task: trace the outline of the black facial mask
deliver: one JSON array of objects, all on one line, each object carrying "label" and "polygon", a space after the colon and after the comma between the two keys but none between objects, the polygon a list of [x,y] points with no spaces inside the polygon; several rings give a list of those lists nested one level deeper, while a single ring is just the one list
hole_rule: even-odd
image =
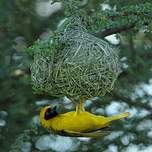
[{"label": "black facial mask", "polygon": [[54,108],[48,108],[45,113],[45,117],[44,115],[45,120],[48,120],[58,115],[57,111],[56,110],[56,106],[52,107]]}]

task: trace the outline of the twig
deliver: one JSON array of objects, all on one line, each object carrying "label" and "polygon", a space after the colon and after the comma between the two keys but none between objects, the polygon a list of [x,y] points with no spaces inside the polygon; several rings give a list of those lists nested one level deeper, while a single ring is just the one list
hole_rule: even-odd
[{"label": "twig", "polygon": [[95,34],[98,38],[99,37],[103,38],[109,35],[115,34],[116,33],[120,33],[131,29],[135,27],[135,25],[137,24],[133,23],[129,25],[125,25],[118,27],[105,29],[100,31]]}]

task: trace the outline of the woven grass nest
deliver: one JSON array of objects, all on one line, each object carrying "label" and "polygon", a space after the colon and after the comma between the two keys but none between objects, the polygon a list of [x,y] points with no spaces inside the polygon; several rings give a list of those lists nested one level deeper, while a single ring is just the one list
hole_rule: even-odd
[{"label": "woven grass nest", "polygon": [[111,90],[116,79],[119,71],[117,50],[111,47],[107,42],[92,35],[87,32],[84,27],[79,24],[75,24],[72,20],[65,26],[64,24],[63,31],[57,36],[57,40],[51,37],[46,40],[37,41],[32,47],[34,59],[33,63],[31,67],[31,75],[32,79],[33,87],[36,93],[42,94],[44,93],[51,96],[57,96],[55,97],[64,96],[73,97],[84,96],[88,98],[96,96],[103,96],[107,92]]}]

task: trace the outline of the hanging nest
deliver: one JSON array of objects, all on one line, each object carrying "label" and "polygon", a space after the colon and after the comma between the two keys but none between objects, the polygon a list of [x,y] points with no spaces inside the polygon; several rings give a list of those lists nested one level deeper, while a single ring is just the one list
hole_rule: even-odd
[{"label": "hanging nest", "polygon": [[118,63],[118,59],[117,50],[110,46],[107,42],[92,35],[87,32],[87,31],[78,20],[69,20],[62,28],[62,32],[53,37],[51,37],[46,40],[38,41],[30,48],[33,52],[34,59],[33,63],[31,67],[31,72],[33,87],[37,94],[38,93],[45,94],[53,96],[66,96],[71,97],[84,96],[88,98],[96,96],[103,96],[107,92],[111,90],[119,72]]}]

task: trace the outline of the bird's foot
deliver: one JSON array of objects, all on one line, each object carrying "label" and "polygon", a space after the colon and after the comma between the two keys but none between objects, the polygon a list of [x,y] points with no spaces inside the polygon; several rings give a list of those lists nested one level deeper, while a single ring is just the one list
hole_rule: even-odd
[{"label": "bird's foot", "polygon": [[78,103],[76,107],[76,112],[77,114],[81,112],[85,111],[84,105],[85,99],[84,97],[80,97],[79,105]]}]

